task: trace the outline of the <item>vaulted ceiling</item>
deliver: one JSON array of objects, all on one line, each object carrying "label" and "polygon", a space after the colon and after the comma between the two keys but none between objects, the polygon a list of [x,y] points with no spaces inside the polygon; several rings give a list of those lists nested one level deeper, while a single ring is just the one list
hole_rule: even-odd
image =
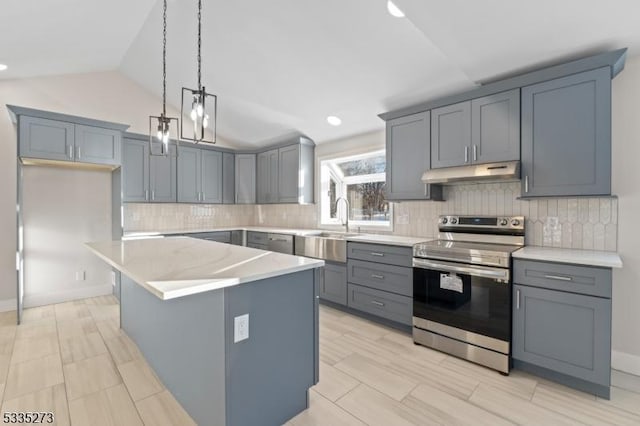
[{"label": "vaulted ceiling", "polygon": [[[320,142],[378,129],[385,125],[376,114],[468,88],[505,75],[614,48],[630,47],[630,55],[640,54],[640,3],[636,0],[548,0],[526,1],[502,0],[395,0],[407,18],[395,18],[387,13],[386,0],[203,0],[203,84],[219,97],[218,134],[227,141],[246,146],[259,146],[293,133],[302,133]],[[156,95],[161,95],[161,0],[4,0],[0,16],[0,62],[11,66],[0,78],[11,78],[117,69]],[[168,45],[168,101],[179,108],[181,87],[196,85],[196,0],[169,0]],[[325,122],[328,115],[339,116],[344,124],[336,128]]]}]

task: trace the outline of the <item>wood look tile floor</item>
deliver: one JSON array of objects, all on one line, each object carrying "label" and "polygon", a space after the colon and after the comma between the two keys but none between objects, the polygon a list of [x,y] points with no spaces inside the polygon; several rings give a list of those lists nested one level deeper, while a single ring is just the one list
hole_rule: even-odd
[{"label": "wood look tile floor", "polygon": [[[506,377],[487,369],[414,344],[410,336],[322,305],[320,316],[320,382],[309,391],[310,408],[289,421],[287,425],[384,425],[562,425],[640,425],[640,393],[612,387],[612,399],[608,401],[517,371]],[[119,308],[116,299],[109,295],[25,310],[22,325],[15,326],[15,312],[0,313],[0,398],[3,412],[36,411],[54,411],[57,425],[174,425],[179,426],[195,424],[157,377],[133,342],[119,327]]]}]

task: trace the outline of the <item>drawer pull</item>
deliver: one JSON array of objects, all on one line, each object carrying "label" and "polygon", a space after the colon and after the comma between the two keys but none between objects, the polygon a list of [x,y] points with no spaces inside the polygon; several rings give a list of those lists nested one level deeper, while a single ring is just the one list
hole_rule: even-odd
[{"label": "drawer pull", "polygon": [[544,277],[548,279],[558,280],[563,281],[572,281],[572,277],[563,276],[555,275],[545,275]]},{"label": "drawer pull", "polygon": [[384,253],[375,252],[371,252],[370,254],[371,256],[384,257]]},{"label": "drawer pull", "polygon": [[372,274],[371,277],[374,278],[379,279],[383,279],[385,278],[384,275],[376,274]]},{"label": "drawer pull", "polygon": [[516,309],[519,310],[520,310],[520,290],[516,290]]},{"label": "drawer pull", "polygon": [[383,307],[386,305],[382,302],[376,301],[377,300],[372,300],[371,303],[377,306]]}]

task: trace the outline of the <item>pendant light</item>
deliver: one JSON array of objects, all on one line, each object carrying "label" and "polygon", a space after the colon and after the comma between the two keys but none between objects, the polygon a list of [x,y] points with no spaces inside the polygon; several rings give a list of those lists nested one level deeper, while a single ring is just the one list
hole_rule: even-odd
[{"label": "pendant light", "polygon": [[[150,144],[149,151],[150,155],[163,156],[169,155],[169,148],[171,123],[175,121],[174,129],[177,136],[178,120],[177,118],[168,117],[166,113],[166,52],[167,6],[167,0],[164,0],[163,5],[163,51],[162,55],[163,81],[163,99],[162,112],[160,116],[149,116],[149,138]],[[177,137],[175,138],[176,142],[177,144]]]},{"label": "pendant light", "polygon": [[[182,120],[180,129],[181,139],[192,141],[196,143],[202,142],[216,144],[217,96],[207,93],[201,82],[201,42],[202,0],[198,0],[198,10],[197,19],[198,23],[197,66],[197,89],[182,88],[182,95],[181,110]],[[185,118],[187,114],[190,119],[190,124],[185,130]],[[211,133],[212,137],[207,138],[207,133]]]}]

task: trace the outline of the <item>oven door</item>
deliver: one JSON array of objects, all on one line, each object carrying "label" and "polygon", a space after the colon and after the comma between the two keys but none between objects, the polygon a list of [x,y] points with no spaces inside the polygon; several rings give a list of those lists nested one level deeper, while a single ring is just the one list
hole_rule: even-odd
[{"label": "oven door", "polygon": [[[413,258],[414,292],[413,313],[415,326],[460,340],[508,353],[509,344],[487,345],[481,342],[496,339],[505,342],[510,342],[511,328],[511,285],[509,269],[471,265],[445,261]],[[494,339],[483,339],[484,335]]]}]

